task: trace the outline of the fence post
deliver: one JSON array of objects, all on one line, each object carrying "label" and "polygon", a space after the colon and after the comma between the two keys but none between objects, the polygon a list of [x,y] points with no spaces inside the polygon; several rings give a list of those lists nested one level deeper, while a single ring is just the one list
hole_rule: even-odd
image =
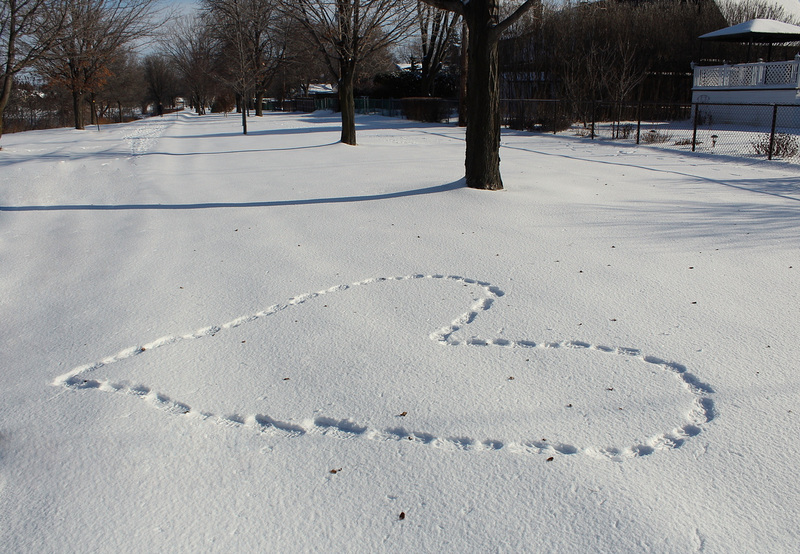
[{"label": "fence post", "polygon": [[641,117],[641,111],[642,105],[641,101],[640,101],[637,106],[637,122],[636,141],[636,145],[640,144],[640,139]]},{"label": "fence post", "polygon": [[591,122],[591,139],[594,140],[595,136],[595,118],[596,112],[595,108],[596,104],[594,100],[592,102],[591,117],[592,121]]},{"label": "fence post", "polygon": [[697,129],[699,117],[699,103],[693,104],[694,108],[693,132],[692,145],[692,152],[695,152],[696,145],[696,141]]},{"label": "fence post", "polygon": [[768,154],[768,160],[772,160],[775,138],[775,134],[777,115],[777,111],[778,107],[776,103],[773,107],[772,121],[771,128],[769,147]]},{"label": "fence post", "polygon": [[553,134],[556,135],[557,133],[558,125],[557,121],[558,115],[558,105],[559,101],[554,99],[553,102]]}]

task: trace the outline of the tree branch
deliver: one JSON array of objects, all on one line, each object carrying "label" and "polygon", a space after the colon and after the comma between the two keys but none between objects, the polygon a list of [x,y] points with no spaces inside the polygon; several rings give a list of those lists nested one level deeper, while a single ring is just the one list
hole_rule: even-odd
[{"label": "tree branch", "polygon": [[514,12],[505,19],[496,25],[493,31],[498,37],[507,29],[517,21],[529,10],[542,0],[526,0],[523,4],[518,7]]},{"label": "tree branch", "polygon": [[461,0],[422,0],[422,2],[437,8],[448,11],[451,11],[463,16],[464,14],[464,6]]}]

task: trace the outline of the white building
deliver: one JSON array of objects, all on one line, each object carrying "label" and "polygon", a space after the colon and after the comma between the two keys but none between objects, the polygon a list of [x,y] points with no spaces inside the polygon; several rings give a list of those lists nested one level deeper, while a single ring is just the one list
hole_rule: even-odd
[{"label": "white building", "polygon": [[[715,66],[693,66],[692,102],[707,104],[737,104],[800,105],[800,53],[792,60],[785,61],[730,64]],[[698,38],[705,40],[768,44],[800,41],[800,27],[772,20],[756,19],[704,35]],[[759,124],[771,123],[771,110],[733,110],[706,106],[703,113],[713,113],[717,122]],[[737,121],[724,121],[733,118]],[[763,121],[766,116],[770,121]]]}]

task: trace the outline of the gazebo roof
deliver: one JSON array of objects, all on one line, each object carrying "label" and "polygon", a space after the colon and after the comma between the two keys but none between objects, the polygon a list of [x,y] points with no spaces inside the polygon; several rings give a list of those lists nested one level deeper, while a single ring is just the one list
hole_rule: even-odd
[{"label": "gazebo roof", "polygon": [[733,42],[774,43],[795,42],[800,40],[800,26],[793,25],[779,21],[764,19],[754,19],[749,21],[702,35],[698,38],[702,40]]}]

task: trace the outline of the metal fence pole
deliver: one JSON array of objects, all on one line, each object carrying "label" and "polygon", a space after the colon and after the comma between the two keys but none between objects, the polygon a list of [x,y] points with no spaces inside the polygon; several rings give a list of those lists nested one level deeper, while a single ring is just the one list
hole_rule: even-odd
[{"label": "metal fence pole", "polygon": [[774,146],[775,140],[775,134],[777,115],[778,106],[773,104],[773,109],[771,129],[769,146],[768,155],[768,160],[772,160]]},{"label": "metal fence pole", "polygon": [[695,152],[696,145],[696,141],[697,129],[699,117],[699,104],[694,104],[694,112],[693,129],[692,148],[692,152]]}]

